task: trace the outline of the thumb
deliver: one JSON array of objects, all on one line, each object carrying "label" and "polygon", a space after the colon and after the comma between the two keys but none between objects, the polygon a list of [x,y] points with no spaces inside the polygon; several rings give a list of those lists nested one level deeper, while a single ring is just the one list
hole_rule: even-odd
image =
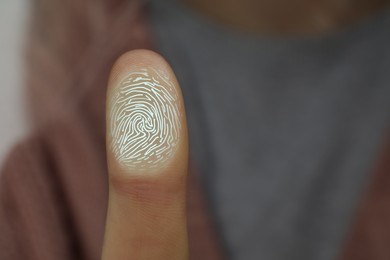
[{"label": "thumb", "polygon": [[181,260],[188,258],[188,249],[185,208],[186,178],[187,173],[188,153],[187,130],[184,107],[181,91],[173,72],[164,59],[154,52],[145,50],[136,50],[127,53],[120,57],[113,67],[108,85],[106,121],[107,125],[107,156],[109,172],[109,200],[102,259],[107,260],[138,259]]}]

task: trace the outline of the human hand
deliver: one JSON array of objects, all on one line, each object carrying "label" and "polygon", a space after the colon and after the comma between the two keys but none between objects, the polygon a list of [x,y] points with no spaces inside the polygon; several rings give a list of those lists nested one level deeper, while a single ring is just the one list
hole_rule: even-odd
[{"label": "human hand", "polygon": [[152,51],[142,50],[135,50],[122,55],[115,64],[112,69],[108,85],[106,119],[107,139],[107,155],[109,175],[109,199],[102,259],[109,260],[136,259],[179,260],[188,259],[188,249],[185,207],[186,181],[188,162],[188,152],[187,129],[184,106],[180,88],[173,72],[165,60]]}]

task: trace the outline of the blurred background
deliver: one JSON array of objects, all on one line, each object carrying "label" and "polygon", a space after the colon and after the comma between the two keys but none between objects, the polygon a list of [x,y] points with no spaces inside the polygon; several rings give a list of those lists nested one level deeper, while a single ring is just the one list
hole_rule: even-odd
[{"label": "blurred background", "polygon": [[0,150],[0,165],[2,165],[6,155],[9,151],[10,147],[19,139],[23,137],[27,131],[27,125],[24,108],[24,97],[23,93],[24,71],[23,60],[24,54],[23,50],[26,28],[26,24],[28,8],[28,1],[24,0],[2,0],[0,3],[0,71],[1,84],[0,105],[0,122],[1,127]]}]

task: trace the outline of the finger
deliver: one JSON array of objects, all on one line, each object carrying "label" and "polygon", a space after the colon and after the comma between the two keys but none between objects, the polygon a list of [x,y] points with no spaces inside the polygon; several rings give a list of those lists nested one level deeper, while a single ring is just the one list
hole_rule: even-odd
[{"label": "finger", "polygon": [[109,171],[109,202],[103,251],[103,260],[139,259],[180,260],[187,259],[188,250],[185,209],[185,200],[188,153],[187,130],[183,100],[179,86],[173,72],[164,59],[154,52],[145,50],[136,50],[127,53],[120,57],[112,69],[107,92],[107,110],[106,114],[107,132],[107,156]]}]

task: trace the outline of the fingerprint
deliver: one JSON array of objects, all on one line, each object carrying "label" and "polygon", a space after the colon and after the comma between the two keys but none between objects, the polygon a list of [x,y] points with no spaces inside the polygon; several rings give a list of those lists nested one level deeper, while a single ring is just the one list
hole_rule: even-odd
[{"label": "fingerprint", "polygon": [[178,94],[175,88],[164,73],[148,68],[129,73],[112,95],[110,107],[111,148],[116,158],[120,164],[138,170],[156,168],[171,158],[179,141],[179,137],[181,126]]}]

